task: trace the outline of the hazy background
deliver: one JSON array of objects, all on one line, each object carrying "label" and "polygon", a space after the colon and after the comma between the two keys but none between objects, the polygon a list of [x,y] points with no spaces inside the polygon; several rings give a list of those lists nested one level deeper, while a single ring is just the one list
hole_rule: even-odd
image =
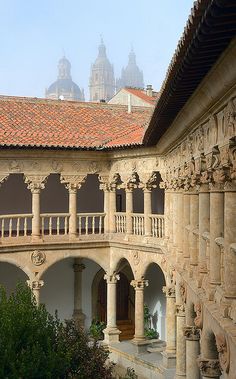
[{"label": "hazy background", "polygon": [[155,89],[159,89],[179,39],[182,33],[191,9],[193,0],[86,0],[0,0],[0,16],[1,38],[0,49],[1,53],[0,62],[0,94],[11,95],[44,97],[45,90],[57,77],[57,64],[64,51],[72,66],[72,78],[79,86],[85,90],[86,99],[88,99],[88,84],[91,64],[96,58],[101,34],[107,49],[107,54],[110,61],[114,64],[115,76],[120,76],[121,68],[127,64],[129,52],[132,44],[136,55],[139,68],[143,70],[145,84],[152,84]]}]

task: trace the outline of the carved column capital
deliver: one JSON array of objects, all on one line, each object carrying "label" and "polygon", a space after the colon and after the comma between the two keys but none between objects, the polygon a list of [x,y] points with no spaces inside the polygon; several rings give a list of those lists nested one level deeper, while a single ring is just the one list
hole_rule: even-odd
[{"label": "carved column capital", "polygon": [[200,338],[200,329],[195,326],[185,326],[183,330],[185,338],[188,340],[193,341],[198,341]]},{"label": "carved column capital", "polygon": [[119,279],[120,281],[120,275],[115,272],[112,274],[106,273],[104,276],[104,278],[107,282],[107,284],[116,284]]},{"label": "carved column capital", "polygon": [[200,357],[199,359],[198,357],[198,363],[200,370],[202,376],[211,378],[215,378],[221,376],[221,374],[220,363],[218,359],[205,359]]},{"label": "carved column capital", "polygon": [[40,290],[43,285],[44,285],[44,281],[42,280],[27,280],[27,283],[29,287],[33,290]]},{"label": "carved column capital", "polygon": [[163,286],[162,290],[164,290],[162,291],[166,294],[166,298],[167,297],[175,298],[176,293],[175,290],[175,286],[173,285],[169,286]]},{"label": "carved column capital", "polygon": [[99,189],[105,191],[109,191],[109,179],[108,175],[99,175],[98,178],[100,183],[99,185]]},{"label": "carved column capital", "polygon": [[38,193],[43,189],[45,188],[45,184],[48,176],[46,175],[25,175],[24,180],[27,185],[27,188],[31,190],[32,193]]},{"label": "carved column capital", "polygon": [[84,175],[61,175],[60,180],[62,184],[65,184],[66,190],[67,188],[69,192],[73,192],[74,193],[79,189],[81,188],[82,184],[84,184],[84,183],[86,179],[86,174]]},{"label": "carved column capital", "polygon": [[176,304],[176,315],[179,317],[185,317],[185,305],[183,304]]},{"label": "carved column capital", "polygon": [[141,280],[132,280],[130,284],[133,288],[134,287],[135,290],[144,290],[144,288],[148,286],[148,280],[146,280],[143,278],[139,279]]},{"label": "carved column capital", "polygon": [[82,272],[85,268],[86,266],[82,263],[74,263],[73,266],[74,272]]}]

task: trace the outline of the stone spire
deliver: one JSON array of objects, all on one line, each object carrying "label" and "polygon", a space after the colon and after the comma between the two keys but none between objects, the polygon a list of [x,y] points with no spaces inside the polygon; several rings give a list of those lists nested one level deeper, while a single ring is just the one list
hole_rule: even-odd
[{"label": "stone spire", "polygon": [[129,56],[128,65],[124,68],[122,69],[121,76],[116,82],[116,89],[119,90],[120,88],[129,87],[144,88],[143,73],[139,68],[137,65],[136,60],[136,56],[132,48],[129,54]]},{"label": "stone spire", "polygon": [[71,72],[71,65],[68,59],[64,56],[58,61],[58,73],[57,80],[49,86],[45,93],[45,97],[52,99],[73,100],[84,101],[84,91],[80,89],[78,85],[72,81]]},{"label": "stone spire", "polygon": [[98,48],[98,55],[95,61],[91,66],[90,81],[89,87],[90,91],[90,101],[97,101],[104,100],[108,101],[114,95],[115,89],[115,83],[113,66],[108,59],[106,53],[106,48],[104,44],[102,37],[101,42]]}]

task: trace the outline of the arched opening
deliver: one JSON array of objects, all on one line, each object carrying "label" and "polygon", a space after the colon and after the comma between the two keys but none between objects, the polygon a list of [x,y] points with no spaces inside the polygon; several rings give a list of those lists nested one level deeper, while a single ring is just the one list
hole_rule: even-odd
[{"label": "arched opening", "polygon": [[144,298],[144,302],[148,308],[150,315],[150,321],[149,328],[153,329],[159,333],[159,338],[165,341],[165,329],[166,307],[166,298],[164,293],[162,289],[165,284],[165,278],[163,273],[160,267],[155,263],[151,263],[148,267],[145,274],[145,279],[147,279],[149,284],[145,289]]},{"label": "arched opening", "polygon": [[21,282],[24,283],[29,279],[25,272],[21,269],[13,264],[6,262],[0,262],[0,276],[1,280],[0,281],[1,285],[3,285],[6,290],[6,292],[8,295],[12,293],[15,290],[17,283]]},{"label": "arched opening", "polygon": [[[10,174],[6,181],[1,184],[0,191],[0,196],[1,200],[0,205],[0,232],[2,237],[10,237],[23,234],[27,235],[31,234],[32,221],[30,216],[26,217],[26,215],[30,215],[32,212],[32,205],[31,191],[27,189],[27,186],[24,182],[23,174]],[[25,217],[19,217],[16,215],[24,215]]]},{"label": "arched opening", "polygon": [[[62,320],[71,318],[76,314],[81,313],[84,319],[83,324],[85,328],[89,328],[93,319],[92,308],[92,287],[93,279],[97,272],[101,270],[101,267],[97,263],[90,259],[84,258],[67,258],[57,262],[48,268],[41,278],[44,282],[44,286],[40,289],[40,302],[45,304],[48,311],[53,315],[57,309],[59,318]],[[83,265],[77,268],[76,265]]]}]

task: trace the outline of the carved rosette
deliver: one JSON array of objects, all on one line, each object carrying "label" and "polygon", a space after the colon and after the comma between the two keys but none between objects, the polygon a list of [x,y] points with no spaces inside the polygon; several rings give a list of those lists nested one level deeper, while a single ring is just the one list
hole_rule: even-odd
[{"label": "carved rosette", "polygon": [[134,287],[135,290],[144,290],[144,288],[148,286],[148,280],[146,280],[143,278],[139,279],[141,280],[132,280],[130,284],[133,288]]},{"label": "carved rosette", "polygon": [[107,284],[116,284],[119,279],[120,281],[120,275],[115,272],[112,274],[106,273],[104,276],[104,280],[108,281],[107,282]]},{"label": "carved rosette", "polygon": [[198,363],[200,370],[202,376],[211,378],[215,378],[221,376],[221,372],[220,363],[218,359],[210,359],[198,358]]},{"label": "carved rosette", "polygon": [[217,350],[219,354],[219,360],[221,368],[221,369],[227,373],[229,372],[230,364],[230,350],[228,341],[227,336],[221,333],[222,334],[218,334],[215,336],[216,340]]},{"label": "carved rosette", "polygon": [[163,286],[163,293],[167,294],[166,295],[166,297],[168,297],[175,298],[175,294],[176,294],[175,290],[175,286],[173,285],[169,286]]},{"label": "carved rosette", "polygon": [[194,326],[187,326],[182,330],[184,331],[184,335],[187,340],[194,341],[198,341],[200,338],[200,329]]},{"label": "carved rosette", "polygon": [[196,317],[194,319],[194,323],[197,328],[202,329],[203,327],[203,320],[202,309],[202,305],[199,303],[198,303],[194,305],[194,310],[196,314]]},{"label": "carved rosette", "polygon": [[46,256],[45,253],[39,250],[36,250],[32,252],[31,256],[31,260],[34,265],[38,266],[42,265],[45,261],[46,260]]}]

